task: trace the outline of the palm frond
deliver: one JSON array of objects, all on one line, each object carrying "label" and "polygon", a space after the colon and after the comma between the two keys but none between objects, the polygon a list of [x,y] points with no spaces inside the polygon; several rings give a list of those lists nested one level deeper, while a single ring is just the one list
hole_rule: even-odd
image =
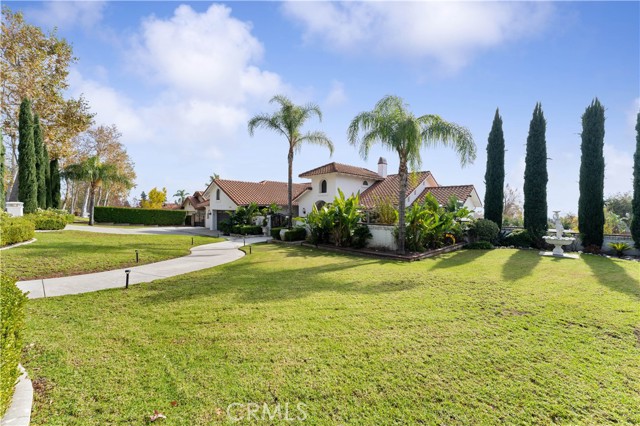
[{"label": "palm frond", "polygon": [[303,136],[297,139],[297,142],[295,146],[296,152],[299,152],[302,144],[305,143],[316,145],[328,148],[332,157],[334,150],[334,146],[332,142],[328,136],[324,132],[320,131],[312,131],[314,132],[309,132]]}]

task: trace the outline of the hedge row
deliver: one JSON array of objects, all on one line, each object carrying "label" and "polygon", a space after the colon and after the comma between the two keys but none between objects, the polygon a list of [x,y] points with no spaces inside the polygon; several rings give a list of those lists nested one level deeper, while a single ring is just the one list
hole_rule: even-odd
[{"label": "hedge row", "polygon": [[273,229],[272,227],[270,232],[273,239],[280,240],[280,231],[284,228],[280,227],[274,227]]},{"label": "hedge row", "polygon": [[4,246],[14,244],[32,239],[35,235],[35,225],[32,221],[22,217],[10,217],[7,215],[3,215],[0,225],[0,246]]},{"label": "hedge row", "polygon": [[284,241],[298,241],[305,240],[306,238],[306,229],[303,227],[298,227],[286,231],[284,234]]},{"label": "hedge row", "polygon": [[183,225],[186,217],[186,211],[182,210],[143,209],[139,208],[103,207],[94,207],[94,218],[96,222],[107,223],[119,223],[168,226],[173,225]]},{"label": "hedge row", "polygon": [[28,214],[24,216],[24,218],[34,223],[36,230],[59,230],[64,229],[67,224],[67,222],[65,218],[61,216],[49,215]]},{"label": "hedge row", "polygon": [[247,235],[262,235],[263,231],[261,226],[253,225],[234,225],[232,228],[232,233],[236,234]]},{"label": "hedge row", "polygon": [[0,358],[0,417],[3,416],[12,398],[14,387],[19,376],[18,363],[19,365],[23,344],[23,333],[25,322],[25,307],[27,299],[23,292],[17,288],[14,280],[3,275],[0,279],[0,311],[2,314],[0,317],[0,347],[2,351],[2,355]]}]

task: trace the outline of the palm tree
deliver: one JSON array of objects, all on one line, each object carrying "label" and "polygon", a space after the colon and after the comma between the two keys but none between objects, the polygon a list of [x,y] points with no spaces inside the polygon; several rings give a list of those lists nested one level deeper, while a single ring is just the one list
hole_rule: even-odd
[{"label": "palm tree", "polygon": [[97,189],[101,187],[104,183],[122,183],[126,185],[131,185],[128,179],[120,173],[116,165],[108,163],[102,163],[97,155],[81,161],[80,163],[72,164],[66,167],[64,173],[67,178],[78,181],[89,182],[89,210],[90,216],[89,225],[94,225],[94,216],[95,194]]},{"label": "palm tree", "polygon": [[[353,119],[348,129],[348,140],[351,145],[359,145],[360,155],[366,159],[372,145],[378,142],[383,146],[399,154],[399,176],[400,180],[399,195],[399,216],[398,251],[404,254],[405,238],[405,208],[409,166],[414,171],[421,165],[420,148],[425,147],[431,147],[440,144],[454,149],[460,157],[462,167],[476,158],[476,148],[471,133],[466,128],[454,123],[447,122],[437,115],[414,116],[400,97],[394,96],[386,96],[377,103],[372,111],[362,112]],[[358,137],[362,131],[362,137]]]},{"label": "palm tree", "polygon": [[186,198],[186,197],[190,195],[191,194],[185,191],[187,190],[181,189],[179,190],[177,190],[173,197],[178,197],[179,199],[179,204],[182,204]]},{"label": "palm tree", "polygon": [[319,131],[307,132],[304,136],[301,132],[301,128],[304,124],[312,115],[316,115],[321,122],[322,120],[322,114],[318,105],[311,103],[306,105],[300,106],[293,104],[287,97],[280,95],[276,95],[270,101],[270,103],[276,103],[280,106],[279,110],[272,114],[258,114],[251,119],[248,124],[248,129],[250,136],[253,136],[255,129],[260,127],[277,132],[286,137],[289,145],[288,156],[288,225],[291,227],[293,213],[292,202],[292,168],[294,153],[299,152],[303,143],[308,143],[328,147],[332,156],[334,149],[333,144],[324,132]]}]

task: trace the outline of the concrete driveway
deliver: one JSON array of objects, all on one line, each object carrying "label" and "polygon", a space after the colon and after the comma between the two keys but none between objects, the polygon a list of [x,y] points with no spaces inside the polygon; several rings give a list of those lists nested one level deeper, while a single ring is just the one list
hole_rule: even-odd
[{"label": "concrete driveway", "polygon": [[145,235],[192,235],[219,236],[219,231],[212,231],[206,228],[200,227],[173,226],[161,227],[157,226],[141,227],[129,227],[125,226],[121,227],[113,226],[102,226],[98,225],[94,226],[69,224],[63,229],[66,230],[92,232],[114,234]]}]

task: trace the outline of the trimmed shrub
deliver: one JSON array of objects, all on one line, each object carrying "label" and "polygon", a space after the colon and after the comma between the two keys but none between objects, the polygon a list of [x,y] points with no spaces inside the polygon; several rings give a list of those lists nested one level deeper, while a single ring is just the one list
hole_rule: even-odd
[{"label": "trimmed shrub", "polygon": [[496,224],[492,221],[485,219],[479,219],[472,225],[471,230],[472,235],[479,241],[485,241],[490,242],[495,241],[497,237],[500,230]]},{"label": "trimmed shrub", "polygon": [[306,238],[306,228],[302,227],[298,227],[291,229],[287,230],[284,234],[284,241],[298,241],[305,240]]},{"label": "trimmed shrub", "polygon": [[504,245],[511,246],[527,248],[525,247],[531,247],[533,243],[533,239],[531,237],[530,233],[525,229],[518,229],[520,230],[515,230],[508,235],[503,239]]},{"label": "trimmed shrub", "polygon": [[59,230],[64,229],[67,223],[64,218],[56,215],[42,215],[34,213],[23,216],[28,220],[33,222],[36,230]]},{"label": "trimmed shrub", "polygon": [[95,207],[94,212],[94,217],[96,222],[109,223],[118,223],[139,224],[148,225],[175,226],[184,224],[186,216],[186,210],[180,210],[145,209],[137,208],[111,207]]},{"label": "trimmed shrub", "polygon": [[0,417],[4,414],[11,400],[13,394],[14,386],[19,375],[18,365],[20,360],[23,344],[23,333],[25,322],[25,308],[27,297],[19,290],[15,284],[15,280],[3,275],[0,279],[0,311],[2,314],[0,317],[0,347],[2,350],[2,355],[0,358]]},{"label": "trimmed shrub", "polygon": [[234,225],[232,228],[232,233],[236,234],[247,235],[260,235],[262,234],[262,230],[261,226],[251,225]]},{"label": "trimmed shrub", "polygon": [[35,226],[33,222],[23,217],[9,217],[3,215],[0,227],[0,246],[4,246],[30,240],[35,237]]},{"label": "trimmed shrub", "polygon": [[274,227],[276,228],[272,228],[270,232],[272,238],[276,240],[280,240],[280,231],[284,228],[280,227]]},{"label": "trimmed shrub", "polygon": [[355,228],[352,238],[352,247],[357,248],[364,248],[367,244],[367,240],[371,238],[372,235],[367,225],[361,224]]},{"label": "trimmed shrub", "polygon": [[476,242],[470,243],[465,246],[465,248],[470,249],[475,249],[484,250],[493,249],[494,247],[490,242],[486,241],[478,241]]},{"label": "trimmed shrub", "polygon": [[69,214],[62,210],[56,210],[52,209],[44,210],[39,209],[34,213],[23,216],[30,221],[34,222],[36,230],[57,230],[64,229],[67,223],[72,223],[74,220],[74,216]]}]

